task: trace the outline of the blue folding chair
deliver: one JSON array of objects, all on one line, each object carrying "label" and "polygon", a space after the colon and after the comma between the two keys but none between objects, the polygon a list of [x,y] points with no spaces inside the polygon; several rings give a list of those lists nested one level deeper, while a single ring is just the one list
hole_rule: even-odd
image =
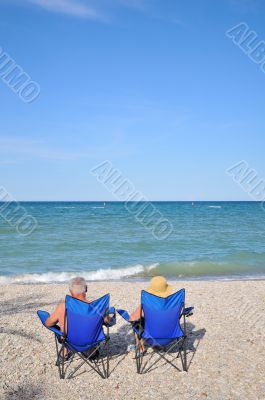
[{"label": "blue folding chair", "polygon": [[[126,321],[130,323],[135,334],[136,338],[135,355],[137,371],[140,374],[148,372],[162,358],[178,370],[177,366],[172,361],[168,359],[169,354],[177,351],[177,355],[174,359],[181,357],[182,366],[184,371],[187,371],[187,358],[186,343],[187,339],[186,324],[186,317],[192,315],[193,311],[193,307],[185,308],[185,288],[165,298],[159,297],[144,290],[141,293],[141,310],[139,314],[144,316],[138,321],[130,321],[128,312],[124,310],[116,310]],[[145,347],[152,347],[153,353],[143,366],[144,353],[141,351],[140,340]],[[155,353],[159,356],[156,361],[147,367]],[[183,326],[180,325],[183,319]]]},{"label": "blue folding chair", "polygon": [[[62,332],[58,326],[52,327],[46,327],[45,322],[49,316],[48,312],[39,310],[37,313],[42,323],[46,328],[55,334],[55,338],[57,358],[56,364],[59,370],[59,375],[61,379],[65,379],[65,363],[64,350],[65,348],[72,352],[73,356],[78,355],[83,361],[76,367],[69,377],[72,377],[79,368],[86,363],[103,378],[109,378],[109,327],[116,323],[115,309],[109,306],[111,295],[107,294],[97,300],[89,303],[82,301],[67,295],[65,299],[65,318],[64,325],[66,327],[66,333]],[[100,356],[93,361],[93,358],[98,352],[100,348]],[[103,355],[103,350],[106,350],[106,361]],[[103,371],[100,370],[99,363],[101,360]],[[106,316],[110,322],[104,323]],[[102,326],[105,325],[107,332],[105,333]],[[114,314],[110,321],[109,315]],[[86,352],[90,354],[86,358]]]}]

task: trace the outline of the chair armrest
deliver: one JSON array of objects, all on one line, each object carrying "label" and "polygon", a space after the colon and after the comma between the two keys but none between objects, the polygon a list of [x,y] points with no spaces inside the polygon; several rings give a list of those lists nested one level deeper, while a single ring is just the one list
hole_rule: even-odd
[{"label": "chair armrest", "polygon": [[56,327],[52,326],[53,327],[47,327],[45,323],[46,323],[46,321],[50,315],[48,312],[40,310],[39,311],[38,309],[37,314],[41,321],[44,327],[49,330],[56,334],[58,336],[64,337],[65,336],[63,332]]},{"label": "chair armrest", "polygon": [[133,325],[138,324],[140,323],[140,319],[136,320],[130,320],[130,318],[129,314],[126,310],[118,309],[117,310],[117,311],[122,317],[123,318],[128,322]]},{"label": "chair armrest", "polygon": [[45,325],[46,321],[50,315],[48,312],[40,310],[39,311],[38,309],[37,314],[41,321],[44,326],[47,326]]},{"label": "chair armrest", "polygon": [[117,310],[117,311],[121,317],[125,319],[127,322],[133,322],[131,321],[130,321],[130,317],[127,311],[126,310],[118,309]]},{"label": "chair armrest", "polygon": [[186,316],[184,317],[188,317],[192,315],[193,315],[193,313],[194,307],[192,306],[190,307],[184,308],[183,312],[182,312],[181,316],[184,315]]},{"label": "chair armrest", "polygon": [[130,317],[128,312],[124,310],[120,309],[117,309],[117,311],[127,322],[131,324],[131,327],[135,333],[138,337],[140,340],[144,330],[142,325],[141,327],[141,319],[135,320],[130,320]]},{"label": "chair armrest", "polygon": [[108,314],[116,314],[116,310],[115,307],[110,307],[108,310]]}]

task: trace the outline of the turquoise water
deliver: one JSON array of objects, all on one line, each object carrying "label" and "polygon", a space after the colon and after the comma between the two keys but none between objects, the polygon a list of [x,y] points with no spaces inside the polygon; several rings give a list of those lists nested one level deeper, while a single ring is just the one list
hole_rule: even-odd
[{"label": "turquoise water", "polygon": [[104,209],[102,203],[84,202],[46,202],[40,203],[29,202],[21,203],[28,213],[34,216],[38,223],[37,228],[30,236],[21,236],[0,216],[0,282],[47,282],[68,280],[71,275],[82,274],[89,280],[105,280],[114,279],[143,278],[162,273],[168,277],[197,278],[217,277],[222,278],[245,277],[265,277],[265,213],[260,203],[250,202],[197,202],[193,208],[191,202],[154,202],[155,207],[170,221],[174,229],[171,235],[166,240],[156,240],[150,231],[140,224],[135,217],[126,210],[123,203],[107,202]]}]

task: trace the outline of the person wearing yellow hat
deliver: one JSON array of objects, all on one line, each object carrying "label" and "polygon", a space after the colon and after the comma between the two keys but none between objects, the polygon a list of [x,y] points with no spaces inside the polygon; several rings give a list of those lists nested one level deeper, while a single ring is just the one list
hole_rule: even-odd
[{"label": "person wearing yellow hat", "polygon": [[172,286],[168,284],[166,279],[162,276],[156,276],[151,279],[149,287],[146,290],[146,291],[159,297],[167,297],[172,294],[173,290]]},{"label": "person wearing yellow hat", "polygon": [[[172,294],[173,290],[172,286],[168,284],[166,279],[162,276],[156,276],[151,279],[150,284],[146,291],[156,296],[165,298]],[[140,321],[140,319],[142,319],[141,324],[143,327],[144,319],[144,313],[142,309],[142,316],[141,313],[141,306],[138,306],[134,312],[130,315],[130,321]],[[145,352],[145,350],[142,342],[141,345],[141,352]]]},{"label": "person wearing yellow hat", "polygon": [[[166,297],[172,294],[173,290],[172,286],[168,284],[166,279],[162,276],[155,276],[151,279],[150,284],[146,290],[147,292],[159,297]],[[140,319],[141,317],[140,313],[141,311],[141,306],[140,306],[136,308],[136,309],[130,316],[130,320],[132,321],[136,321]]]}]

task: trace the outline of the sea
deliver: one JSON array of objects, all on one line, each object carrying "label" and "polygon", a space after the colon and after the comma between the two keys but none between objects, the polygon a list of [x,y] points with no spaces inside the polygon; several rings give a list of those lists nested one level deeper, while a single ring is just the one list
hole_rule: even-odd
[{"label": "sea", "polygon": [[[263,279],[265,275],[265,210],[260,202],[152,202],[153,207],[172,225],[172,231],[166,238],[158,240],[151,228],[141,222],[135,213],[129,211],[124,202],[24,202],[19,204],[26,213],[36,219],[36,226],[32,233],[24,235],[1,212],[3,204],[0,203],[0,283],[41,283],[64,282],[75,276],[83,276],[87,281],[132,280],[144,280],[156,275],[162,275],[172,279],[217,279],[221,280],[238,279]],[[18,206],[10,203],[8,212],[12,214],[12,208]]]}]

